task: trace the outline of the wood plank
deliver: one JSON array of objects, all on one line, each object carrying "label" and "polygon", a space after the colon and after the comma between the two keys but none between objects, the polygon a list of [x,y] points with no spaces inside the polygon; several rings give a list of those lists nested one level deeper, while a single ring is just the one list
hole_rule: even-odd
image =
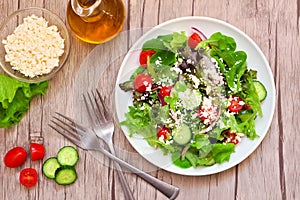
[{"label": "wood plank", "polygon": [[[300,3],[296,0],[258,0],[254,1],[248,0],[243,1],[193,0],[144,0],[138,1],[126,0],[125,4],[127,9],[127,17],[121,34],[110,42],[100,45],[91,45],[81,42],[70,32],[72,46],[69,59],[62,70],[52,79],[46,96],[36,98],[31,102],[30,109],[18,126],[8,129],[0,129],[0,160],[3,160],[6,151],[18,145],[28,147],[30,140],[30,136],[42,136],[46,149],[46,157],[55,156],[59,148],[70,143],[47,126],[52,116],[56,111],[72,117],[83,123],[89,123],[85,110],[81,94],[97,86],[109,106],[113,107],[112,96],[115,79],[121,62],[128,49],[143,33],[159,23],[178,17],[194,15],[214,17],[226,21],[242,30],[256,42],[266,56],[273,72],[276,85],[277,97],[277,106],[275,115],[269,132],[257,150],[248,158],[236,167],[214,175],[201,177],[183,176],[159,170],[136,153],[124,136],[119,127],[116,128],[115,139],[116,149],[121,158],[139,167],[162,180],[179,186],[181,190],[178,199],[200,199],[274,199],[300,199],[299,166],[299,127],[300,118],[297,113],[299,109],[300,85],[298,81],[300,74],[298,67],[300,62],[299,51],[300,40],[299,35],[300,30],[299,23]],[[0,163],[0,199],[125,199],[117,175],[111,166],[111,162],[106,158],[98,154],[96,160],[94,156],[87,152],[79,150],[80,161],[76,167],[78,178],[76,184],[66,187],[57,185],[40,174],[38,186],[29,190],[19,185],[18,174],[24,167],[33,167],[40,170],[42,162],[31,162],[29,158],[23,166],[15,169],[9,169]],[[15,1],[1,0],[0,5],[0,21],[9,14],[20,8],[35,6],[44,7],[59,15],[65,22],[66,1],[55,0],[51,1],[21,0]],[[163,195],[148,184],[133,174],[126,172],[125,176],[136,199],[166,199]],[[95,52],[95,59],[89,63],[84,63],[90,52]],[[101,66],[105,69],[102,75]]]}]

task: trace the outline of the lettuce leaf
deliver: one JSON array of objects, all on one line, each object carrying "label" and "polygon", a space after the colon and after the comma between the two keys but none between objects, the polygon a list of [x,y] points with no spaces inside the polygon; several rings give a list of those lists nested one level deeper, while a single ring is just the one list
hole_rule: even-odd
[{"label": "lettuce leaf", "polygon": [[33,97],[39,94],[45,95],[45,91],[48,87],[48,81],[40,83],[32,84],[21,82],[1,73],[0,75],[0,128],[8,128],[20,122],[26,112],[28,111],[30,102]]},{"label": "lettuce leaf", "polygon": [[145,139],[150,138],[154,135],[155,135],[156,131],[155,127],[151,123],[151,109],[149,104],[144,103],[140,103],[135,106],[129,106],[129,112],[125,114],[126,119],[123,121],[119,123],[119,125],[128,127],[130,134],[130,138],[131,136],[132,138],[133,134],[138,134],[143,135]]},{"label": "lettuce leaf", "polygon": [[142,49],[145,50],[153,49],[154,50],[157,52],[162,51],[170,51],[174,53],[176,53],[178,49],[183,48],[186,44],[188,38],[185,33],[184,31],[179,32],[181,33],[175,32],[171,34],[158,36],[158,37],[147,41],[143,44]]},{"label": "lettuce leaf", "polygon": [[235,145],[232,143],[225,143],[227,144],[220,143],[216,143],[215,145],[214,143],[214,148],[212,150],[212,156],[216,162],[217,163],[223,163],[225,161],[229,161],[230,157],[230,155],[234,152],[235,148]]},{"label": "lettuce leaf", "polygon": [[200,49],[201,48],[205,49],[209,46],[212,49],[216,48],[221,50],[222,51],[235,51],[236,47],[236,43],[234,39],[233,38],[222,34],[223,33],[217,32],[213,34],[206,40],[202,40],[204,41],[200,42],[196,48],[196,49]]}]

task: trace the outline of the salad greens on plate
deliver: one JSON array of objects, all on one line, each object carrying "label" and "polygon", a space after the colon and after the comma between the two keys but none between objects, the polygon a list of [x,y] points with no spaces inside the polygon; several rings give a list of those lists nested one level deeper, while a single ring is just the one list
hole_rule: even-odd
[{"label": "salad greens on plate", "polygon": [[139,59],[140,64],[131,76],[129,80],[119,85],[122,90],[133,93],[133,104],[128,107],[128,111],[125,115],[126,119],[119,124],[127,127],[132,138],[135,134],[143,136],[150,146],[161,149],[166,154],[170,154],[175,165],[184,168],[203,166],[208,166],[229,161],[231,155],[235,150],[235,146],[242,142],[243,137],[247,137],[253,140],[258,136],[255,129],[255,119],[262,116],[261,102],[265,99],[267,92],[263,84],[257,80],[257,72],[247,67],[247,54],[243,51],[238,50],[234,39],[219,32],[212,34],[208,39],[199,31],[194,28],[194,33],[189,36],[183,31],[156,37],[147,41],[143,44]]}]

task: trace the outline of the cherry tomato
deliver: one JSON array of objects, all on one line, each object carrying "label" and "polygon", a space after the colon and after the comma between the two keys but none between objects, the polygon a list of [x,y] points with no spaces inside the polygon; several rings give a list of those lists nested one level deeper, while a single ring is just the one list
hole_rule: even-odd
[{"label": "cherry tomato", "polygon": [[157,133],[157,137],[160,138],[162,136],[163,136],[164,140],[168,139],[170,134],[170,129],[168,129],[168,128],[164,126],[160,128]]},{"label": "cherry tomato", "polygon": [[193,33],[188,39],[188,45],[192,48],[194,48],[202,41],[200,37],[197,33]]},{"label": "cherry tomato", "polygon": [[243,108],[244,104],[245,104],[241,98],[237,96],[231,96],[227,99],[230,101],[230,104],[227,109],[232,112],[236,113],[240,112]]},{"label": "cherry tomato", "polygon": [[24,148],[20,147],[15,147],[7,152],[4,158],[4,162],[7,167],[14,168],[21,166],[25,162],[27,157],[27,153]]},{"label": "cherry tomato", "polygon": [[145,68],[147,68],[148,58],[149,60],[151,56],[156,53],[154,50],[143,50],[140,54],[140,59],[139,57],[140,65],[141,65]]},{"label": "cherry tomato", "polygon": [[31,143],[30,146],[31,159],[32,161],[39,160],[43,159],[45,154],[45,149],[43,145],[36,143]]},{"label": "cherry tomato", "polygon": [[159,94],[163,97],[168,96],[170,96],[171,91],[172,87],[173,86],[165,86],[163,87],[162,87],[160,91],[159,90]]},{"label": "cherry tomato", "polygon": [[230,130],[226,130],[221,134],[223,134],[225,138],[224,138],[223,142],[227,142],[235,144],[235,145],[239,143],[239,139],[238,141],[237,136],[236,134],[229,131]]},{"label": "cherry tomato", "polygon": [[150,76],[146,74],[140,74],[136,76],[134,80],[134,87],[137,91],[143,93],[141,92],[145,92],[148,87],[151,88],[153,83],[151,76]]},{"label": "cherry tomato", "polygon": [[215,109],[215,108],[213,104],[212,107],[208,108],[203,108],[205,107],[201,106],[197,113],[198,117],[204,122],[205,125],[210,124],[214,121],[215,121],[218,114],[216,110]]},{"label": "cherry tomato", "polygon": [[199,109],[197,113],[199,118],[203,121],[207,119],[208,119],[209,116],[207,112],[206,113],[203,109]]},{"label": "cherry tomato", "polygon": [[21,171],[19,179],[21,184],[28,188],[33,186],[36,185],[36,184],[38,180],[38,175],[36,170],[32,168],[26,168]]}]

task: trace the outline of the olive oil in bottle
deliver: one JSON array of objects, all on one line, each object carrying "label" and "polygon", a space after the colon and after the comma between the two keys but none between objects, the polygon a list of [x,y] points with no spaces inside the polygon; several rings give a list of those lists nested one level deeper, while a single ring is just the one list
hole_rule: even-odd
[{"label": "olive oil in bottle", "polygon": [[67,9],[67,19],[69,26],[72,31],[77,37],[83,41],[94,44],[99,44],[110,40],[116,36],[121,30],[124,22],[125,16],[125,8],[122,0],[70,0]]}]

